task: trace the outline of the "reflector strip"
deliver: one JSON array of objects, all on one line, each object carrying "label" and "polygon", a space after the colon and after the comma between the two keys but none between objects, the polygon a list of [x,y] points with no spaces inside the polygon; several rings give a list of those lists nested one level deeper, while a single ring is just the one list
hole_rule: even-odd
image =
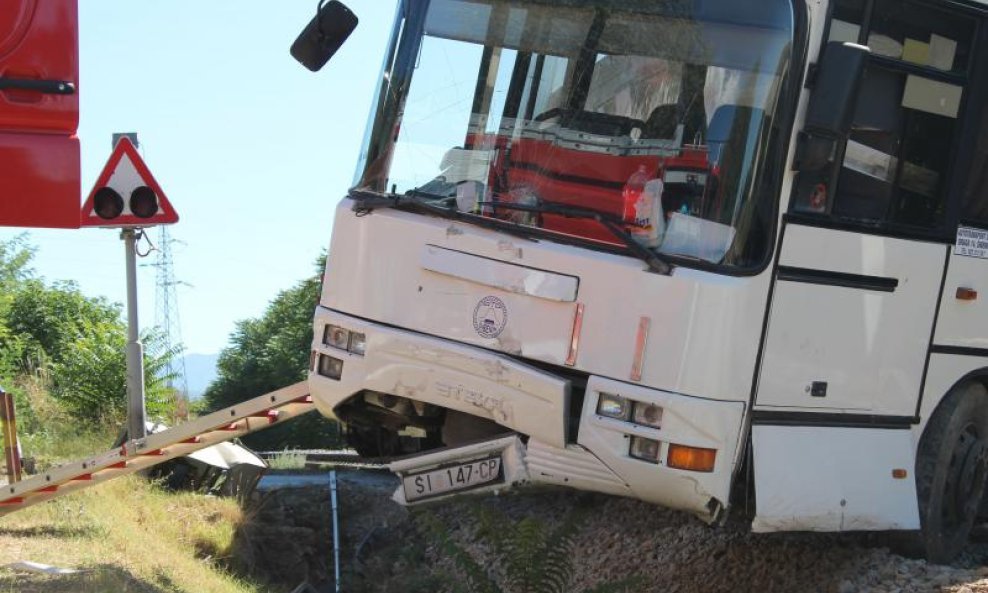
[{"label": "reflector strip", "polygon": [[0,501],[0,505],[14,505],[21,504],[25,501],[23,497],[16,497]]},{"label": "reflector strip", "polygon": [[571,337],[571,342],[568,355],[564,363],[569,366],[574,366],[576,362],[578,352],[583,320],[584,310],[585,307],[583,303],[577,303]]},{"label": "reflector strip", "polygon": [[640,381],[642,377],[643,371],[644,359],[650,327],[650,318],[643,316],[640,320],[636,339],[635,352],[630,377],[631,381]]},{"label": "reflector strip", "polygon": [[202,442],[202,440],[200,436],[194,436],[184,440],[179,444],[198,444]]},{"label": "reflector strip", "polygon": [[71,478],[71,481],[89,481],[93,479],[93,474],[91,473],[85,473],[87,474],[82,474],[78,476]]},{"label": "reflector strip", "polygon": [[43,493],[50,493],[55,492],[58,490],[59,486],[57,485],[52,485],[41,489],[36,492]]}]

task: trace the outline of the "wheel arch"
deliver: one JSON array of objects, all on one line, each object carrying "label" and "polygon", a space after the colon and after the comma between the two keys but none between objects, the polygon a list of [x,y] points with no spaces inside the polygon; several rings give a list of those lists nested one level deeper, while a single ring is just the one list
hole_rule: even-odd
[{"label": "wheel arch", "polygon": [[921,400],[917,409],[917,423],[913,429],[913,446],[915,455],[933,413],[943,404],[945,399],[952,391],[969,382],[978,382],[988,390],[988,358],[936,354],[931,359]]}]

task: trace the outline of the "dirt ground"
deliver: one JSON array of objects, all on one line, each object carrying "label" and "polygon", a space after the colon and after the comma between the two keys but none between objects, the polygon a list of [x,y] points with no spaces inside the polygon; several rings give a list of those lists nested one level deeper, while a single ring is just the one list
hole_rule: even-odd
[{"label": "dirt ground", "polygon": [[[938,591],[959,593],[988,592],[988,542],[972,543],[959,561],[951,566],[938,566],[892,553],[888,534],[752,534],[742,519],[731,519],[722,527],[710,528],[691,516],[638,501],[557,489],[528,489],[500,495],[479,495],[408,511],[389,500],[398,482],[389,474],[365,470],[339,471],[343,590],[360,592],[519,591],[519,570],[504,553],[503,542],[522,548],[537,540],[548,544],[536,561],[551,564],[564,557],[564,591],[583,592],[606,590],[634,592],[809,591],[844,593],[860,591],[889,592]],[[328,582],[333,574],[331,522],[327,488],[280,489],[267,495],[253,524],[245,527],[255,544],[249,560],[257,570],[265,570],[264,563],[293,568],[287,572],[276,568],[277,581],[297,583],[302,566],[289,559],[305,559],[310,580]]]}]

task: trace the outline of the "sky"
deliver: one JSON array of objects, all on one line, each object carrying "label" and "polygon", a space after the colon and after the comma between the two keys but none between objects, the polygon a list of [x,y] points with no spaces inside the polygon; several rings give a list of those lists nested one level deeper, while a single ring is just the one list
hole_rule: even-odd
[{"label": "sky", "polygon": [[[318,74],[306,70],[289,56],[289,46],[315,13],[317,0],[172,0],[165,2],[122,0],[80,0],[80,129],[83,202],[109,156],[113,132],[137,132],[144,160],[181,218],[170,228],[177,301],[182,341],[189,353],[216,353],[226,346],[237,321],[259,316],[276,294],[315,272],[314,260],[329,243],[335,207],[350,186],[395,11],[395,0],[344,0],[361,20],[356,30],[330,62]],[[46,281],[73,280],[85,294],[126,302],[124,250],[118,231],[105,229],[55,230],[26,230],[37,252],[33,267]],[[139,260],[139,315],[142,328],[155,324],[155,271],[151,257]],[[0,240],[9,240],[26,229],[0,228]],[[157,242],[157,229],[148,233]]]}]

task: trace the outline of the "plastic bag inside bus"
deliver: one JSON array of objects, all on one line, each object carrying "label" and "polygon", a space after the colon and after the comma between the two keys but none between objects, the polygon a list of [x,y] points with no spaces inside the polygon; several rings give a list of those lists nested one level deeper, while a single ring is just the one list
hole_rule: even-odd
[{"label": "plastic bag inside bus", "polygon": [[749,6],[730,0],[657,3],[634,1],[505,2],[494,0],[433,0],[402,3],[358,171],[357,187],[450,199],[463,211],[585,239],[589,243],[621,243],[598,221],[540,211],[540,204],[580,207],[618,217],[634,237],[666,254],[742,267],[761,260],[768,249],[773,197],[755,190],[766,154],[771,123],[789,61],[792,35],[792,6],[780,0]]}]

